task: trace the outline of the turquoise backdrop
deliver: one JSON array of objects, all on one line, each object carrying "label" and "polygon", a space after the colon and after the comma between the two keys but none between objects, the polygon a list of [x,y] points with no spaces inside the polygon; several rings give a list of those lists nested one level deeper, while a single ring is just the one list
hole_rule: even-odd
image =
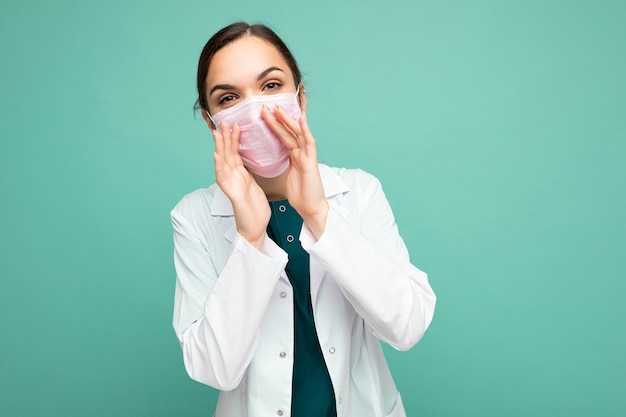
[{"label": "turquoise backdrop", "polygon": [[415,265],[427,272],[439,299],[434,322],[421,343],[407,353],[384,347],[410,416],[455,417],[589,416],[626,417],[626,3],[622,1],[371,1],[154,1],[2,0],[0,16],[0,416],[211,416],[217,392],[187,378],[171,323],[175,275],[169,211],[184,194],[213,183],[212,139],[202,119],[192,111],[197,58],[204,43],[218,28],[239,19],[268,23],[288,42],[304,72],[309,100],[309,120],[319,145],[320,160],[330,165],[362,168],[380,177]]}]

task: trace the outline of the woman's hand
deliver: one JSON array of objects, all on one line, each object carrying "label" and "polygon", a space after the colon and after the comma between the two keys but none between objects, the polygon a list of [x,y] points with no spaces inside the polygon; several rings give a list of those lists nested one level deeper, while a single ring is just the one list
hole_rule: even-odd
[{"label": "woman's hand", "polygon": [[230,200],[233,206],[237,230],[241,236],[258,249],[262,249],[267,227],[271,214],[269,204],[264,192],[244,166],[238,151],[240,129],[237,123],[231,128],[227,122],[221,121],[221,134],[217,130],[213,131],[215,146],[214,160],[217,183]]},{"label": "woman's hand", "polygon": [[288,169],[286,189],[288,201],[300,215],[316,237],[320,238],[324,230],[328,213],[328,205],[325,195],[319,171],[316,148],[316,143],[307,123],[306,112],[302,111],[299,121],[294,121],[280,106],[276,106],[272,115],[268,108],[264,107],[262,114],[263,119],[274,133],[278,136],[281,141],[290,151],[290,164]]}]

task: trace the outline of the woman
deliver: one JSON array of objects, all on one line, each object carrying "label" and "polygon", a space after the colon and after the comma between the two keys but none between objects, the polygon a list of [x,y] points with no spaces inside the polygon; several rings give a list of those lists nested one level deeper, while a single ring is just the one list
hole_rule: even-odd
[{"label": "woman", "polygon": [[432,320],[435,296],[424,273],[412,265],[378,180],[361,170],[336,169],[318,163],[314,138],[307,123],[305,90],[297,64],[282,40],[266,26],[239,22],[223,28],[210,39],[200,55],[198,70],[198,105],[215,141],[214,163],[217,184],[185,196],[172,211],[177,279],[173,325],[182,347],[185,367],[191,378],[221,390],[215,416],[405,416],[404,409],[382,353],[379,339],[403,351],[417,343]]}]

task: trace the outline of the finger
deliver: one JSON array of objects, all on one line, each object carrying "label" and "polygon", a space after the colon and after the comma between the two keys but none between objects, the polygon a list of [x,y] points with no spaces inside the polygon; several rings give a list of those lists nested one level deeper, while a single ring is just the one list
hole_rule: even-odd
[{"label": "finger", "polygon": [[215,168],[215,177],[216,181],[223,190],[224,182],[230,177],[229,171],[229,167],[225,163],[223,155],[216,152],[215,151],[213,156]]},{"label": "finger", "polygon": [[238,168],[243,167],[243,162],[239,153],[239,140],[241,136],[241,127],[239,126],[239,122],[235,122],[231,131],[231,135],[230,139],[231,143],[230,146],[230,150],[231,162],[233,166]]},{"label": "finger", "polygon": [[301,132],[300,128],[298,124],[286,111],[282,106],[276,104],[274,110],[274,115],[277,121],[286,127],[295,134],[297,134]]},{"label": "finger", "polygon": [[295,133],[289,129],[284,125],[280,122],[275,117],[266,106],[263,106],[261,115],[263,119],[270,129],[289,150],[299,147],[295,137]]},{"label": "finger", "polygon": [[232,130],[230,134],[230,151],[233,156],[235,155],[239,155],[239,134],[241,133],[241,129],[239,127],[239,122],[235,122],[235,123]]},{"label": "finger", "polygon": [[302,135],[302,130],[298,122],[291,117],[285,110],[282,106],[276,104],[274,114],[279,123],[286,127],[292,134],[299,146],[300,147],[304,146],[304,139]]},{"label": "finger", "polygon": [[315,145],[315,140],[310,129],[308,124],[308,120],[306,115],[306,111],[303,111],[300,117],[298,122],[303,135],[304,140],[307,146],[308,145]]},{"label": "finger", "polygon": [[221,152],[222,158],[223,156],[224,163],[230,165],[231,163],[232,134],[230,126],[224,119],[220,124],[221,132],[224,139],[223,151]]},{"label": "finger", "polygon": [[223,160],[220,155],[216,152],[213,153],[216,176],[216,179],[221,179],[221,174],[223,171]]},{"label": "finger", "polygon": [[223,154],[224,148],[224,140],[222,134],[216,130],[213,130],[213,135],[215,146],[215,153],[218,154]]}]

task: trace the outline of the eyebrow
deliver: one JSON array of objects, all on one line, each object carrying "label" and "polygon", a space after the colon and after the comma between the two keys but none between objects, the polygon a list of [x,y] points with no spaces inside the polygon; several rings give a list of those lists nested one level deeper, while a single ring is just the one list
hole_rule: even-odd
[{"label": "eyebrow", "polygon": [[273,71],[277,70],[283,72],[283,73],[285,72],[281,69],[277,67],[273,66],[274,67],[270,67],[260,73],[257,78],[257,81],[259,81]]},{"label": "eyebrow", "polygon": [[[269,74],[270,73],[274,71],[280,71],[284,73],[284,71],[278,67],[273,66],[268,68],[260,73],[257,77],[257,81],[259,81]],[[209,95],[210,96],[217,90],[231,90],[235,89],[235,86],[228,84],[219,84],[221,85],[216,85],[210,90]]]}]

